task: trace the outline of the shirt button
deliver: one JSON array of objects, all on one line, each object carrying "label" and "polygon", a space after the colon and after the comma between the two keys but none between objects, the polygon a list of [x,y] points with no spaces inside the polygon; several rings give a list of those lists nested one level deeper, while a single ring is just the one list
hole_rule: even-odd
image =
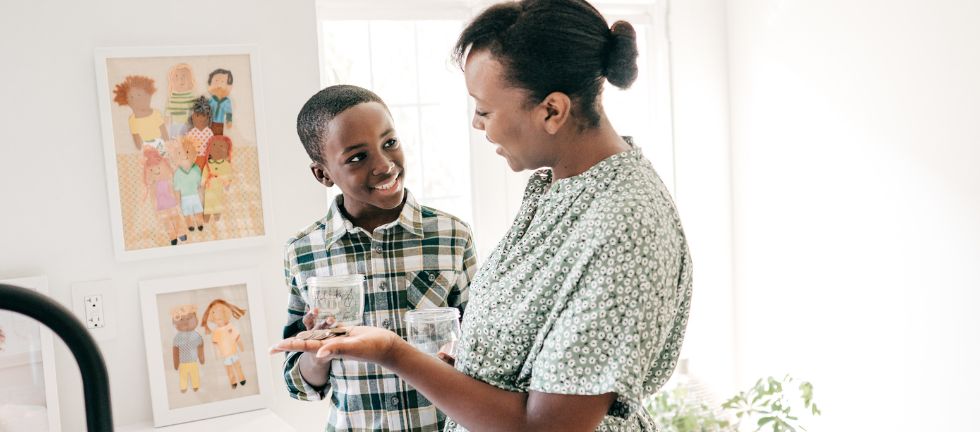
[{"label": "shirt button", "polygon": [[386,329],[390,329],[391,323],[390,319],[386,319],[384,320],[383,321],[383,327]]},{"label": "shirt button", "polygon": [[392,397],[391,400],[391,405],[396,406],[399,404],[399,399],[396,397]]},{"label": "shirt button", "polygon": [[381,246],[380,245],[376,245],[374,248],[374,251],[379,254],[383,252],[383,250]]},{"label": "shirt button", "polygon": [[429,282],[433,282],[436,278],[437,277],[433,274],[429,274],[428,276],[428,280]]},{"label": "shirt button", "polygon": [[379,285],[379,288],[382,290],[387,290],[388,288],[388,282],[386,281],[381,281]]}]

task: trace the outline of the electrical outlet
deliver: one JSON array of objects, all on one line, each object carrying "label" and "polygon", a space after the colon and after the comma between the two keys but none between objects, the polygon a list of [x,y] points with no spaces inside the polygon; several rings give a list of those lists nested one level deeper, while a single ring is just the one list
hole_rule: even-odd
[{"label": "electrical outlet", "polygon": [[85,324],[88,329],[105,328],[105,319],[103,309],[103,296],[98,294],[94,295],[88,295],[84,296],[83,301],[85,312]]},{"label": "electrical outlet", "polygon": [[96,340],[107,340],[114,339],[116,335],[117,311],[116,304],[115,289],[111,280],[96,280],[98,281],[76,282],[72,283],[72,300],[73,308],[78,318]]}]

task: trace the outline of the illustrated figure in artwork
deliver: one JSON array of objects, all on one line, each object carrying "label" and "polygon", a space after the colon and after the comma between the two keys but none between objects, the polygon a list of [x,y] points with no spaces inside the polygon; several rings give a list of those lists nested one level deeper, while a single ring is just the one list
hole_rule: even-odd
[{"label": "illustrated figure in artwork", "polygon": [[173,185],[180,202],[180,207],[189,231],[203,231],[203,205],[201,197],[202,171],[194,162],[197,154],[196,143],[190,138],[185,136],[181,139],[180,145],[174,148],[178,165],[173,176]]},{"label": "illustrated figure in artwork", "polygon": [[214,134],[211,128],[211,107],[207,98],[202,96],[195,100],[191,107],[190,114],[187,120],[188,124],[188,129],[186,136],[194,140],[197,147],[197,156],[194,163],[203,171],[207,160],[205,155],[208,141]]},{"label": "illustrated figure in artwork", "polygon": [[0,328],[0,351],[3,351],[6,340],[6,337],[2,328]]},{"label": "illustrated figure in artwork", "polygon": [[178,199],[173,185],[174,173],[168,161],[160,155],[158,151],[152,148],[146,147],[143,151],[143,181],[145,188],[144,198],[150,197],[158,219],[164,228],[171,245],[177,245],[178,241],[187,241],[187,235],[184,229],[178,209]]},{"label": "illustrated figure in artwork", "polygon": [[212,112],[212,120],[211,129],[215,135],[223,135],[226,129],[232,129],[232,101],[229,97],[231,92],[234,79],[231,70],[218,68],[210,73],[208,79],[208,90],[211,96],[209,101]]},{"label": "illustrated figure in artwork", "polygon": [[151,107],[152,96],[156,91],[154,80],[145,76],[131,75],[125,78],[123,82],[116,85],[114,89],[114,102],[121,106],[129,106],[133,113],[128,120],[129,129],[137,150],[140,151],[144,148],[151,148],[165,156],[166,152],[164,144],[170,137],[162,115],[156,110]]},{"label": "illustrated figure in artwork", "polygon": [[176,137],[183,135],[186,130],[186,120],[190,114],[191,108],[196,98],[194,91],[196,84],[191,67],[188,63],[180,63],[173,66],[170,70],[168,76],[168,86],[169,92],[165,110],[167,118],[168,129],[171,136]]},{"label": "illustrated figure in artwork", "polygon": [[200,377],[199,366],[205,363],[203,339],[196,329],[198,324],[197,309],[196,305],[183,305],[175,308],[171,311],[172,321],[174,326],[178,332],[173,341],[173,368],[179,372],[179,386],[182,393],[186,393],[189,382],[193,391],[197,392],[200,387]]},{"label": "illustrated figure in artwork", "polygon": [[232,141],[228,136],[216,135],[209,139],[205,152],[206,162],[204,177],[204,221],[209,223],[212,218],[216,222],[221,218],[221,214],[225,211],[227,192],[232,182],[234,173],[232,161]]},{"label": "illustrated figure in artwork", "polygon": [[244,386],[246,382],[240,361],[240,355],[244,350],[239,331],[232,321],[240,319],[245,314],[245,310],[222,299],[216,299],[209,304],[204,313],[202,326],[205,330],[206,335],[210,333],[212,343],[223,360],[231,388],[235,389],[240,385]]}]

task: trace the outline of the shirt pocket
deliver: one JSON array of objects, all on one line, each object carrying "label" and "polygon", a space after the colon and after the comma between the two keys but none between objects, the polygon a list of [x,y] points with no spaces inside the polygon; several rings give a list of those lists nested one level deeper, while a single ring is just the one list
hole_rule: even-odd
[{"label": "shirt pocket", "polygon": [[407,273],[407,279],[406,294],[407,300],[412,309],[423,309],[437,307],[444,307],[448,306],[448,299],[454,282],[457,276],[456,272],[452,270],[435,270],[431,269]]}]

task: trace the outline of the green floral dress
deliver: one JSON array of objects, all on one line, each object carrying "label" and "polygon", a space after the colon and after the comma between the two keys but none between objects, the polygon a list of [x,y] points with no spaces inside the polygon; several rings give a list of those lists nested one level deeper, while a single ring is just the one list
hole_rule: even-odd
[{"label": "green floral dress", "polygon": [[[471,298],[462,325],[463,334],[456,364],[457,370],[508,391],[592,395],[616,392],[618,397],[597,431],[647,431],[656,430],[642,406],[642,400],[657,391],[668,379],[676,365],[690,309],[691,289],[691,260],[677,212],[668,191],[650,164],[636,148],[607,158],[580,175],[552,182],[551,170],[537,171],[528,183],[520,212],[510,230],[479,271],[470,288]],[[446,431],[465,431],[463,427],[449,421]]]}]

